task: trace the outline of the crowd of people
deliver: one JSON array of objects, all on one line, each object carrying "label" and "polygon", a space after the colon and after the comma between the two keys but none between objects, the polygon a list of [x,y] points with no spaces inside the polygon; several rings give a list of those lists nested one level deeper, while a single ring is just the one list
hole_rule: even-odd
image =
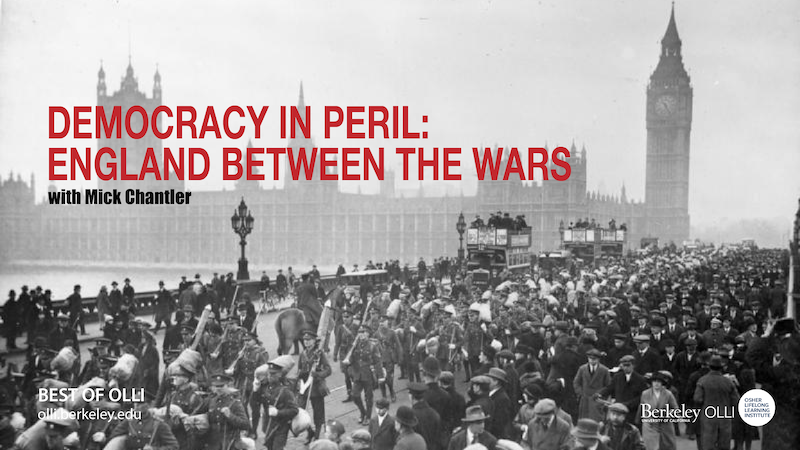
[{"label": "crowd of people", "polygon": [[501,228],[515,230],[520,230],[528,227],[528,226],[525,220],[525,214],[517,215],[513,218],[511,218],[510,213],[498,211],[495,213],[491,213],[489,218],[485,223],[479,214],[475,218],[469,225],[474,228],[478,228],[486,226],[493,228]]},{"label": "crowd of people", "polygon": [[[274,336],[258,336],[259,312],[248,294],[234,304],[211,283],[183,283],[165,315],[167,327],[161,348],[156,345],[157,325],[140,320],[123,308],[113,314],[92,349],[90,361],[80,361],[76,320],[62,312],[48,336],[35,336],[24,367],[17,368],[3,360],[0,376],[0,448],[109,448],[113,448],[210,449],[251,448],[263,443],[270,450],[283,450],[291,435],[301,436],[311,449],[439,450],[674,449],[680,434],[694,440],[698,450],[747,449],[760,438],[765,449],[800,448],[795,424],[800,416],[800,348],[794,320],[775,320],[786,314],[785,261],[780,251],[707,249],[686,253],[650,249],[649,253],[607,262],[601,267],[568,266],[509,275],[481,287],[465,272],[439,277],[432,269],[405,274],[393,268],[387,285],[350,286],[342,276],[336,288],[326,293],[315,270],[286,279],[286,294],[304,314],[305,327],[296,335],[302,344],[297,357],[286,354],[270,358],[265,343],[272,347]],[[113,410],[136,409],[142,420],[77,421],[39,412],[87,405],[38,400],[34,393],[43,386],[94,389],[112,385],[144,390],[144,397],[126,404],[96,401],[91,408]],[[774,419],[760,431],[736,417],[700,415],[698,420],[651,421],[645,410],[726,408],[735,412],[739,396],[758,385],[772,394],[778,407]],[[343,424],[326,416],[327,379],[337,370],[345,375],[346,398],[359,410],[358,426],[348,434]],[[284,290],[262,279],[269,289]]]},{"label": "crowd of people", "polygon": [[[602,228],[602,225],[593,218],[591,220],[587,217],[583,219],[579,218],[574,222],[570,222],[567,229],[571,230],[576,229],[593,229]],[[622,231],[627,231],[627,225],[623,223],[617,227],[616,220],[612,218],[608,223],[608,229],[614,231],[618,229]],[[564,225],[562,220],[561,227],[565,226]]]}]

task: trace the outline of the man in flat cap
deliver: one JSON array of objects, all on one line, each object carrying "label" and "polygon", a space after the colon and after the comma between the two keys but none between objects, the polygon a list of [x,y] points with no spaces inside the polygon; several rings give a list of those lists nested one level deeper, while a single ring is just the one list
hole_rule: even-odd
[{"label": "man in flat cap", "polygon": [[548,381],[556,381],[561,384],[564,394],[561,406],[565,411],[573,417],[576,417],[578,413],[578,405],[575,397],[573,381],[585,358],[577,353],[578,343],[577,338],[570,336],[565,339],[565,347],[563,351],[557,352],[550,360],[550,371],[547,378]]},{"label": "man in flat cap", "polygon": [[371,445],[372,439],[371,435],[367,430],[363,429],[359,429],[352,432],[350,437],[352,444],[354,450],[371,450]]},{"label": "man in flat cap", "polygon": [[634,370],[642,375],[658,372],[661,368],[661,360],[659,352],[650,347],[650,336],[646,334],[641,334],[634,337],[637,349],[634,354],[635,362]]},{"label": "man in flat cap", "polygon": [[612,403],[608,408],[605,422],[600,431],[601,437],[601,442],[611,449],[618,450],[646,450],[641,434],[636,426],[627,422],[626,418],[630,410],[621,403]]},{"label": "man in flat cap", "polygon": [[491,383],[491,379],[486,375],[477,375],[472,378],[469,390],[467,394],[468,396],[467,407],[474,405],[477,405],[481,406],[485,414],[490,417],[494,414],[495,410],[494,404],[489,395],[489,387]]},{"label": "man in flat cap", "polygon": [[489,419],[488,431],[498,439],[511,439],[513,430],[513,419],[516,414],[516,402],[512,402],[507,393],[505,387],[508,381],[506,372],[502,369],[494,367],[489,370],[487,375],[490,379],[490,392],[489,396],[494,405],[494,416]]},{"label": "man in flat cap", "polygon": [[620,364],[621,370],[614,374],[609,384],[594,395],[595,398],[608,397],[612,397],[618,402],[624,404],[629,410],[627,419],[630,423],[634,422],[639,405],[642,392],[647,388],[647,383],[644,377],[640,374],[634,371],[634,364],[635,358],[629,354],[620,358]]},{"label": "man in flat cap", "polygon": [[439,415],[444,429],[452,423],[452,418],[453,414],[452,409],[451,398],[441,387],[438,382],[441,373],[439,360],[433,356],[429,356],[422,362],[422,379],[427,388],[424,392],[424,399]]},{"label": "man in flat cap", "polygon": [[556,416],[556,403],[551,399],[544,398],[540,400],[534,407],[534,411],[535,417],[527,425],[527,434],[524,438],[530,448],[538,450],[558,450],[571,449],[574,443],[574,439],[570,433],[571,427],[569,423]]},{"label": "man in flat cap", "polygon": [[456,390],[455,385],[455,377],[453,373],[448,371],[442,371],[439,377],[439,385],[444,392],[450,397],[449,410],[442,417],[444,429],[448,435],[461,423],[461,420],[464,416],[466,408],[466,401],[463,395]]},{"label": "man in flat cap", "polygon": [[714,317],[710,319],[710,328],[704,331],[702,337],[706,345],[709,349],[717,348],[723,341],[725,334],[722,328],[722,320],[718,317]]},{"label": "man in flat cap", "polygon": [[[694,393],[694,402],[705,410],[710,407],[718,411],[729,411],[736,408],[740,397],[736,386],[731,379],[722,374],[724,365],[721,356],[715,355],[710,358],[708,365],[710,371],[698,380]],[[706,414],[701,414],[700,419],[702,449],[729,449],[732,432],[732,419],[725,417],[710,417]],[[718,416],[728,416],[723,413]]]},{"label": "man in flat cap", "polygon": [[586,352],[588,362],[580,367],[573,381],[574,390],[579,400],[579,411],[578,418],[583,418],[587,417],[597,421],[601,421],[603,417],[601,406],[593,397],[595,393],[602,389],[610,383],[611,377],[607,367],[599,362],[602,354],[598,349],[591,349]]}]

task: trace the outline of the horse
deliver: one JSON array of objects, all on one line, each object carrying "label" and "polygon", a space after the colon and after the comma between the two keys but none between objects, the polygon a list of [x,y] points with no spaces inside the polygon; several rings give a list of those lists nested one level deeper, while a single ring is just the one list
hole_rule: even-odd
[{"label": "horse", "polygon": [[293,346],[295,354],[299,354],[299,342],[301,338],[301,334],[306,326],[306,321],[304,313],[300,309],[294,308],[289,308],[279,313],[275,321],[275,329],[278,339],[278,355],[287,354]]}]

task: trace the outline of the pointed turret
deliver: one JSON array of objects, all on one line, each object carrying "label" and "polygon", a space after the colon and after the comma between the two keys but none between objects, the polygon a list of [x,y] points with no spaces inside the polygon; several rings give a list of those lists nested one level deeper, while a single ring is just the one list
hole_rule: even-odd
[{"label": "pointed turret", "polygon": [[298,110],[303,110],[305,109],[304,96],[303,83],[301,80],[300,84],[299,95],[298,106]]},{"label": "pointed turret", "polygon": [[672,6],[671,14],[667,29],[664,36],[661,41],[662,47],[669,48],[676,48],[680,51],[681,41],[679,37],[675,20],[674,7],[674,3],[673,1]]},{"label": "pointed turret", "polygon": [[661,41],[661,53],[658,65],[651,77],[651,82],[658,82],[658,84],[689,83],[689,77],[685,70],[682,60],[681,49],[682,44],[678,32],[675,17],[674,2],[673,4],[667,29],[664,36]]},{"label": "pointed turret", "polygon": [[626,188],[624,182],[623,183],[621,189],[621,202],[623,203],[627,203],[628,201],[626,193]]},{"label": "pointed turret", "polygon": [[121,85],[121,90],[125,92],[126,91],[134,92],[138,90],[138,82],[134,75],[134,70],[132,66],[130,55],[129,56],[129,64],[126,70],[125,76],[122,80]]},{"label": "pointed turret", "polygon": [[153,97],[155,99],[160,100],[161,98],[162,93],[161,84],[161,77],[158,69],[158,65],[157,65],[155,74],[154,74]]},{"label": "pointed turret", "polygon": [[98,98],[106,96],[106,89],[105,72],[103,67],[102,60],[101,61],[100,68],[98,72],[98,76],[97,91]]}]

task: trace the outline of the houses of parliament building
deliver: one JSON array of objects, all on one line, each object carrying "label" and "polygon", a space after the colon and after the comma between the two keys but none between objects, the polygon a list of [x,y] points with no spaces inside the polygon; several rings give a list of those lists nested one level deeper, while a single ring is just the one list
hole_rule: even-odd
[{"label": "houses of parliament building", "polygon": [[[282,189],[264,189],[255,181],[239,180],[233,190],[193,193],[190,205],[53,205],[35,200],[33,175],[28,181],[16,175],[0,181],[0,257],[8,260],[89,261],[99,262],[231,264],[239,257],[238,237],[231,230],[230,215],[243,197],[256,221],[248,240],[247,256],[251,264],[349,264],[398,258],[402,263],[456,254],[459,244],[456,223],[462,211],[468,223],[479,213],[485,220],[490,212],[500,211],[523,215],[533,229],[532,244],[535,251],[557,250],[560,244],[559,224],[589,217],[604,225],[613,218],[617,224],[627,223],[629,248],[637,248],[641,237],[657,237],[661,243],[679,243],[689,238],[689,148],[692,113],[692,86],[682,61],[681,46],[673,12],[662,40],[658,65],[650,77],[646,99],[646,193],[644,203],[628,200],[624,189],[617,195],[603,195],[587,190],[587,171],[591,155],[583,148],[570,147],[571,176],[565,181],[544,181],[541,186],[520,181],[480,181],[475,196],[401,196],[396,194],[393,173],[387,172],[377,195],[339,192],[337,181],[320,180],[318,170],[313,180],[287,181]],[[161,103],[161,77],[156,71],[151,98],[141,91],[130,64],[119,90],[108,95],[103,68],[98,74],[97,105],[127,108],[138,104],[150,112]],[[98,147],[127,148],[128,166],[141,167],[146,148],[162,149],[161,141],[149,133],[143,140],[101,139]],[[99,189],[184,190],[183,181],[149,179],[125,186],[124,181],[99,181]],[[314,147],[311,139],[290,139],[288,147]]]}]

